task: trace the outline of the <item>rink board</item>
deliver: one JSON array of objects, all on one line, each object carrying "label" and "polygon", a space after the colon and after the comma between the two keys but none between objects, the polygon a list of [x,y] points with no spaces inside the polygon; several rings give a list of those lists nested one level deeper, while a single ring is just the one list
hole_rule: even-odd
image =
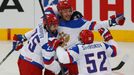
[{"label": "rink board", "polygon": [[[133,39],[134,31],[132,30],[110,30],[115,40],[121,42],[134,42],[134,37]],[[12,40],[13,35],[16,34],[24,34],[28,31],[32,29],[28,28],[15,28],[13,29],[0,29],[0,35],[1,33],[0,38],[0,40]],[[103,40],[102,39],[98,33],[99,32],[94,32],[96,42],[97,41]]]}]

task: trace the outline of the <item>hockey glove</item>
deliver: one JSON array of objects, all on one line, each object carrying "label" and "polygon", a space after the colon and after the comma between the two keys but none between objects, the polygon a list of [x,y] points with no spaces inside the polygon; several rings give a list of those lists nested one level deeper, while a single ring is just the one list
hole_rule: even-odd
[{"label": "hockey glove", "polygon": [[60,40],[64,43],[61,44],[62,47],[66,46],[68,42],[70,39],[70,38],[69,34],[67,34],[63,32],[61,32],[60,34],[59,32],[58,39]]},{"label": "hockey glove", "polygon": [[107,29],[102,28],[98,29],[98,31],[102,37],[103,37],[105,41],[109,41],[109,40],[113,39],[113,38],[109,30]]},{"label": "hockey glove", "polygon": [[109,18],[112,20],[109,21],[110,23],[109,22],[110,26],[120,25],[120,26],[124,25],[125,19],[125,18],[123,14],[117,14],[119,15],[114,16],[116,15],[113,15]]},{"label": "hockey glove", "polygon": [[16,48],[15,49],[16,51],[20,50],[23,46],[23,42],[27,39],[22,35],[20,34],[16,35],[16,33],[13,37],[13,41],[17,44],[12,44],[15,46],[12,46]]},{"label": "hockey glove", "polygon": [[72,15],[70,20],[76,20],[83,17],[83,15],[78,11],[74,11]]},{"label": "hockey glove", "polygon": [[50,48],[54,49],[55,51],[58,46],[62,46],[62,47],[66,46],[67,42],[69,41],[70,37],[69,35],[62,32],[58,34],[58,38],[57,39],[53,39],[53,40],[48,42],[48,46],[50,46]]},{"label": "hockey glove", "polygon": [[25,36],[20,34],[15,34],[14,36],[14,40],[18,41],[23,42],[27,40]]},{"label": "hockey glove", "polygon": [[54,48],[55,51],[56,49],[59,45],[60,47],[63,42],[62,40],[54,39],[53,41],[52,39],[50,46]]}]

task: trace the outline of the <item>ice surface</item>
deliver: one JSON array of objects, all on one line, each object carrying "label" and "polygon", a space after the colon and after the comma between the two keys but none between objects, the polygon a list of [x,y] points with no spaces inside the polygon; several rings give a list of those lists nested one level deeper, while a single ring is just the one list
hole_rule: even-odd
[{"label": "ice surface", "polygon": [[[117,66],[120,62],[121,60],[125,60],[126,62],[126,63],[123,67],[123,68],[117,71],[112,72],[115,74],[113,75],[134,75],[134,49],[133,51],[134,47],[134,43],[124,42],[118,42],[119,46],[119,51],[120,51],[118,56],[114,58],[111,58],[110,62],[111,62],[112,67],[113,67]],[[0,66],[0,75],[19,75],[19,73],[17,65],[17,61],[19,54],[19,52],[13,52],[5,62],[1,65]],[[12,43],[9,41],[0,41],[0,61],[6,56],[11,49],[12,47]],[[122,58],[125,56],[127,55],[129,58],[125,59]]]}]

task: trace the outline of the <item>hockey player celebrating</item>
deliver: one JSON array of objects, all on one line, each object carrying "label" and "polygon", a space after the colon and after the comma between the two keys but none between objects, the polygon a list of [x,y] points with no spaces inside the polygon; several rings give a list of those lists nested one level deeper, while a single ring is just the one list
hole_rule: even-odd
[{"label": "hockey player celebrating", "polygon": [[100,34],[102,35],[105,41],[106,42],[98,42],[94,43],[94,37],[93,33],[89,30],[82,30],[79,35],[79,39],[81,43],[77,44],[72,47],[67,49],[66,51],[63,47],[59,46],[56,51],[57,56],[60,62],[65,64],[70,63],[77,62],[78,70],[78,74],[75,75],[111,75],[111,68],[109,62],[109,58],[107,57],[115,57],[117,54],[117,45],[109,31],[109,30],[102,28],[100,29],[99,30]]},{"label": "hockey player celebrating", "polygon": [[[98,23],[95,21],[88,21],[81,17],[76,14],[75,16],[74,13],[76,12],[73,12],[71,4],[67,1],[65,0],[66,1],[61,1],[57,4],[57,8],[60,16],[61,17],[60,24],[58,30],[60,32],[68,33],[70,36],[70,40],[67,45],[68,45],[67,47],[73,46],[71,45],[75,43],[79,40],[77,39],[81,30],[86,29],[92,30],[96,30],[96,31],[101,28],[107,28],[111,26],[119,25],[123,25],[125,20],[125,17],[122,15],[118,15],[115,17],[116,16],[111,16],[111,19],[109,20],[103,21],[99,23]],[[75,17],[73,19],[75,20],[71,20],[70,21],[71,17]]]},{"label": "hockey player celebrating", "polygon": [[[119,25],[121,26],[123,25],[125,21],[125,17],[123,15],[119,15],[115,16],[114,15],[110,17],[110,20],[103,21],[99,23],[98,23],[95,21],[88,21],[83,18],[81,14],[77,11],[73,11],[72,7],[70,3],[68,1],[64,0],[65,1],[60,1],[55,7],[55,5],[44,8],[46,9],[45,12],[48,13],[52,13],[58,16],[60,20],[60,24],[58,30],[58,32],[62,32],[66,33],[70,35],[70,39],[65,48],[68,48],[72,46],[78,42],[78,38],[80,31],[84,29],[93,30],[97,30],[101,28],[107,28],[113,26]],[[72,72],[76,69],[72,67],[76,65],[71,64],[71,66],[67,65],[67,66],[70,70]]]},{"label": "hockey player celebrating", "polygon": [[[37,27],[30,31],[25,34],[25,37],[21,35],[15,35],[13,39],[16,40],[17,44],[16,46],[16,50],[19,50],[22,46],[22,48],[18,61],[18,65],[20,73],[20,75],[42,75],[42,69],[45,68],[52,71],[54,74],[58,74],[59,73],[61,69],[58,62],[54,60],[55,51],[53,50],[54,48],[54,46],[52,46],[54,42],[55,37],[57,37],[57,29],[59,24],[57,19],[55,15],[51,14],[47,14],[45,18],[43,18],[43,24],[41,24],[37,25]],[[23,47],[23,42],[26,40],[28,40],[28,41]]]},{"label": "hockey player celebrating", "polygon": [[[99,23],[98,23],[95,21],[88,21],[83,18],[80,12],[76,11],[73,10],[71,4],[66,0],[61,0],[63,1],[58,1],[60,2],[56,5],[50,6],[45,8],[45,13],[52,13],[58,16],[59,18],[60,24],[58,30],[58,32],[62,32],[66,33],[70,35],[70,39],[66,46],[65,47],[65,48],[69,48],[71,47],[78,42],[78,37],[81,30],[85,29],[92,30],[96,30],[96,31],[101,28],[107,28],[113,26],[119,25],[121,26],[123,25],[125,21],[125,17],[122,15],[116,15],[116,16],[114,15],[110,17],[110,20],[103,21]],[[67,65],[68,69],[72,72],[76,69],[74,68],[72,67],[76,65],[71,64],[71,65],[70,67],[67,63]]]},{"label": "hockey player celebrating", "polygon": [[114,15],[110,17],[110,20],[103,21],[99,23],[98,23],[95,21],[89,21],[85,20],[79,12],[75,11],[74,12],[71,5],[68,1],[65,0],[61,1],[56,5],[58,6],[53,5],[53,6],[46,7],[45,13],[50,13],[54,14],[58,16],[60,20],[60,24],[58,30],[58,32],[62,32],[67,33],[70,35],[70,39],[67,45],[67,47],[73,46],[71,45],[75,43],[79,40],[77,38],[78,36],[78,32],[79,34],[82,29],[96,30],[96,31],[101,28],[107,28],[113,26],[120,25],[120,26],[124,25],[125,19],[126,18],[122,15],[118,15],[116,16]]},{"label": "hockey player celebrating", "polygon": [[[77,12],[74,12],[72,9],[72,8],[71,4],[66,1],[60,1],[57,6],[57,8],[51,7],[46,8],[45,13],[54,14],[58,16],[60,20],[60,26],[58,28],[58,32],[62,32],[66,33],[70,35],[70,39],[68,43],[67,44],[66,48],[68,48],[75,44],[77,41],[78,43],[78,36],[80,35],[78,35],[82,29],[96,30],[100,28],[105,28],[116,25],[123,25],[125,20],[124,16],[122,15],[121,15],[114,17],[114,15],[111,19],[111,20],[100,22],[102,23],[97,23],[93,21],[87,21],[82,18],[82,15]],[[26,33],[26,35],[27,35],[31,34],[31,30],[30,32]],[[31,37],[26,36],[27,39],[30,39]],[[74,65],[71,65],[71,69],[73,66]],[[58,9],[57,13],[56,10],[56,9]],[[33,44],[29,45],[32,46],[32,45]],[[74,70],[73,68],[72,71]],[[41,29],[40,31],[42,31]],[[32,48],[34,48],[33,46]]]}]

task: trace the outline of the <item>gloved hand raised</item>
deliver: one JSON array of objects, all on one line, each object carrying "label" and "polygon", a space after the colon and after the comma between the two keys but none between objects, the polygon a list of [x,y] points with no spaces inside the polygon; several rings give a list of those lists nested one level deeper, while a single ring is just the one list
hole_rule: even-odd
[{"label": "gloved hand raised", "polygon": [[105,41],[109,41],[109,40],[113,39],[113,38],[109,30],[105,28],[102,28],[98,29],[98,31],[102,37],[103,37]]},{"label": "gloved hand raised", "polygon": [[13,39],[14,43],[17,43],[12,45],[14,46],[12,47],[16,47],[15,48],[16,51],[20,50],[23,46],[23,43],[26,39],[23,35],[19,34],[15,34],[13,37]]},{"label": "gloved hand raised", "polygon": [[123,14],[119,14],[115,16],[115,15],[110,16],[110,20],[111,18],[110,22],[110,26],[120,25],[120,26],[124,25],[125,19],[125,18]]}]

